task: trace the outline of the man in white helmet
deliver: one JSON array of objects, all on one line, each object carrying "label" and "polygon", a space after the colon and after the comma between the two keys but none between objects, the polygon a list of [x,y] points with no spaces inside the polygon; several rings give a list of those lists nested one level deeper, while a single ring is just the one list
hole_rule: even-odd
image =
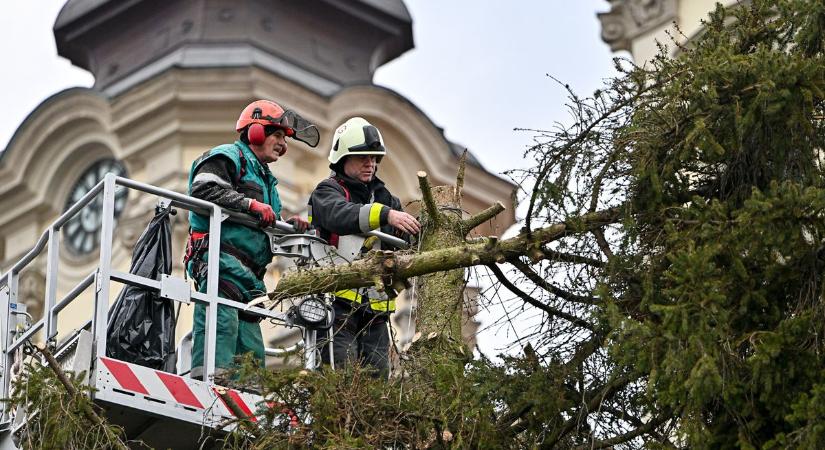
[{"label": "man in white helmet", "polygon": [[[353,117],[337,128],[333,137],[329,158],[332,175],[320,183],[311,194],[309,202],[311,223],[332,246],[338,246],[340,237],[379,229],[385,233],[403,236],[417,234],[421,226],[415,217],[403,211],[399,200],[391,194],[382,181],[375,176],[378,165],[386,153],[383,139],[378,129],[361,117]],[[386,376],[389,369],[389,344],[388,317],[395,309],[395,299],[371,289],[336,291],[333,306],[335,313],[332,349],[336,368],[356,361],[374,368]],[[329,363],[329,348],[325,348],[322,354],[324,362]]]}]

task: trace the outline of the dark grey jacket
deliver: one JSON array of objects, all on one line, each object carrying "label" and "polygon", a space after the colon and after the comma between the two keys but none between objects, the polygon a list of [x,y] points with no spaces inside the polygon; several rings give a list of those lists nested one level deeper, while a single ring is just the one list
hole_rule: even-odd
[{"label": "dark grey jacket", "polygon": [[[312,225],[320,230],[320,237],[329,240],[330,234],[346,235],[366,232],[372,230],[370,219],[378,218],[382,232],[399,236],[394,227],[388,224],[389,209],[402,210],[400,200],[391,194],[382,181],[376,177],[371,182],[366,184],[341,174],[336,175],[321,181],[311,194],[309,202]],[[344,186],[351,196],[348,202]]]}]

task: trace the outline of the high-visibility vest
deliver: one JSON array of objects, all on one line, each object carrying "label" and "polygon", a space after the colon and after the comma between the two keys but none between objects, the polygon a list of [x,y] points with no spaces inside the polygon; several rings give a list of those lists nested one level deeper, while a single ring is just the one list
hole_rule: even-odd
[{"label": "high-visibility vest", "polygon": [[379,295],[376,299],[370,295],[375,294],[379,294],[373,288],[367,289],[367,295],[365,296],[354,290],[343,290],[337,291],[333,294],[339,298],[343,298],[355,303],[362,304],[365,300],[369,302],[369,306],[373,311],[382,312],[395,312],[395,298],[390,299],[386,294]]}]

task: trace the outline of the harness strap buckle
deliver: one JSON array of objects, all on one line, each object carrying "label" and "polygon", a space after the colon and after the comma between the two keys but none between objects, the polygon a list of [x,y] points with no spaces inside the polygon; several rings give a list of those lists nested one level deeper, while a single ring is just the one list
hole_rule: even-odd
[{"label": "harness strap buckle", "polygon": [[191,230],[187,241],[186,248],[183,258],[183,264],[185,268],[192,259],[197,257],[208,248],[208,233],[203,233],[192,231]]}]

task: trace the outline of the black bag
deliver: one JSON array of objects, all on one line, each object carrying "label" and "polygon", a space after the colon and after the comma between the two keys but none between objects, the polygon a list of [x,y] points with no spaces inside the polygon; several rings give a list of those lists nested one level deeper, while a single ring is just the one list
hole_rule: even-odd
[{"label": "black bag", "polygon": [[[175,347],[175,328],[176,322],[173,300],[158,297],[160,292],[135,286],[125,285],[110,310],[107,331],[107,356],[124,361],[168,372],[174,373],[176,360]],[[137,241],[133,252],[130,273],[149,278],[160,280],[162,274],[171,274],[171,239],[170,208],[158,209],[156,214]]]}]

